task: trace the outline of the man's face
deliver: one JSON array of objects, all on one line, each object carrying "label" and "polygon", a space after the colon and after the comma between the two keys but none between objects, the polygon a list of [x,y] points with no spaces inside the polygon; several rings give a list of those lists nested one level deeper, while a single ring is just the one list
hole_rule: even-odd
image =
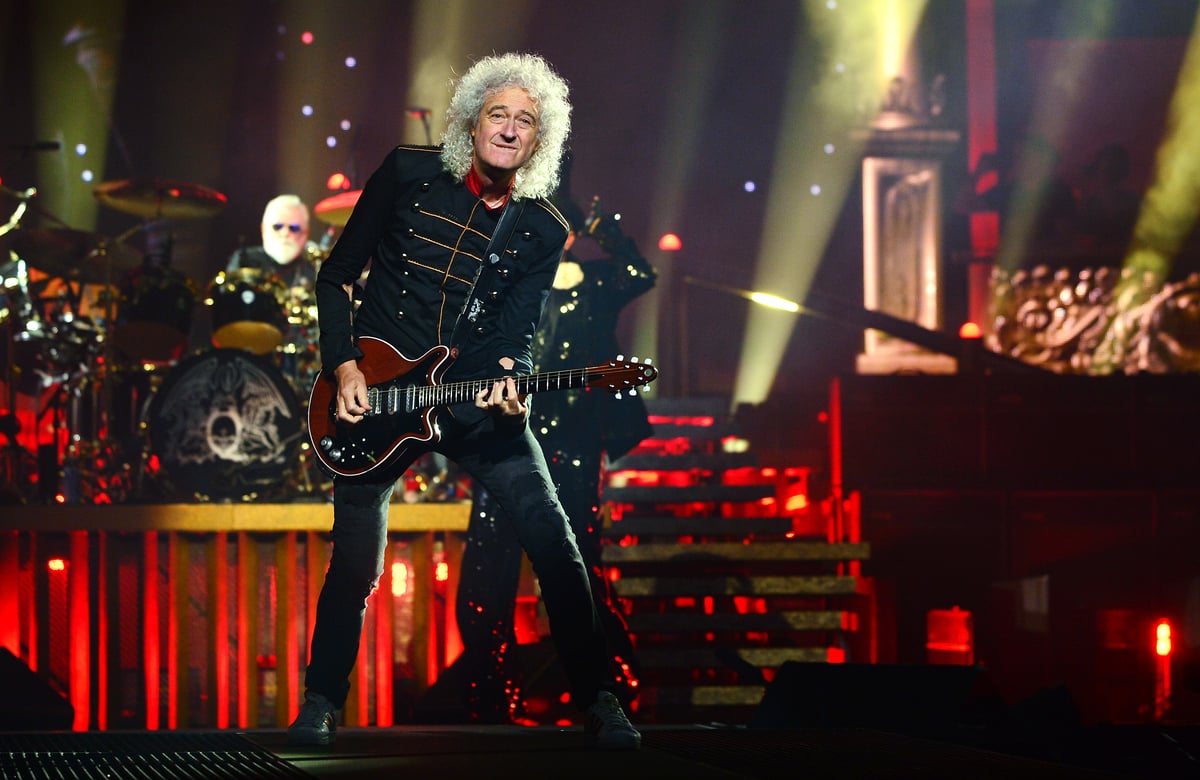
[{"label": "man's face", "polygon": [[492,174],[513,173],[527,162],[537,147],[538,125],[538,112],[535,104],[525,90],[518,87],[510,87],[487,97],[471,132],[473,139],[476,160],[483,170]]},{"label": "man's face", "polygon": [[302,251],[308,238],[308,221],[302,208],[295,205],[276,205],[267,210],[262,225],[262,245],[267,254],[279,264],[285,265],[295,261]]}]

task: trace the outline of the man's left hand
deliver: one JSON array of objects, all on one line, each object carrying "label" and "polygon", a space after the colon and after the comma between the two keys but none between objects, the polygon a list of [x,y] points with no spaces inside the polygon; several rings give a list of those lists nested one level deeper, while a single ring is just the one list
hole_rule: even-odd
[{"label": "man's left hand", "polygon": [[478,408],[490,410],[494,414],[509,418],[514,422],[523,421],[529,409],[524,402],[524,397],[518,394],[515,382],[511,376],[493,383],[490,389],[486,389],[478,393],[475,397],[475,404]]},{"label": "man's left hand", "polygon": [[[505,418],[510,418],[510,422],[523,422],[529,409],[524,402],[524,397],[517,393],[514,378],[508,377],[494,383],[490,390],[486,389],[475,395],[475,404],[478,408],[487,409]],[[501,368],[506,371],[512,371],[516,362],[510,357],[504,357],[498,361]]]}]

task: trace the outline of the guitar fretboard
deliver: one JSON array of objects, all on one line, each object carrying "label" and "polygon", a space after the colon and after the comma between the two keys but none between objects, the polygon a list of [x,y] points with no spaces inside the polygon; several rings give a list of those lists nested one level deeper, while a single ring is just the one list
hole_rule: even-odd
[{"label": "guitar fretboard", "polygon": [[[478,393],[491,388],[498,378],[455,382],[439,385],[406,385],[393,383],[370,386],[367,392],[372,415],[382,414],[411,413],[417,410],[472,401]],[[579,368],[513,377],[518,393],[522,395],[544,391],[576,389],[587,386],[589,368]]]}]

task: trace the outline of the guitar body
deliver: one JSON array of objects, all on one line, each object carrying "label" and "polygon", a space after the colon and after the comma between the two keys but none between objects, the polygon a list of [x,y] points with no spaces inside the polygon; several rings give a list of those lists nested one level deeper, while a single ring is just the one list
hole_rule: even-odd
[{"label": "guitar body", "polygon": [[[314,450],[322,465],[336,476],[361,477],[404,460],[410,463],[425,450],[423,446],[436,443],[440,438],[433,407],[409,412],[400,410],[385,414],[376,410],[354,425],[336,418],[336,381],[330,372],[322,371],[313,386],[308,407],[308,427]],[[365,336],[358,339],[358,346],[364,355],[357,363],[369,387],[380,386],[436,385],[449,367],[449,349],[439,344],[416,359],[410,359],[382,339]]]}]

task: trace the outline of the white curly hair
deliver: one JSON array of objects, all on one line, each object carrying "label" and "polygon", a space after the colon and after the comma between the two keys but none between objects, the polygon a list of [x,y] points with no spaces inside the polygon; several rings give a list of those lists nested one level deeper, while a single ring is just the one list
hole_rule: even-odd
[{"label": "white curly hair", "polygon": [[467,175],[473,160],[473,140],[470,133],[487,98],[510,87],[520,87],[528,93],[538,108],[538,145],[528,161],[517,171],[513,193],[518,198],[548,197],[557,189],[560,166],[569,132],[571,108],[568,85],[542,57],[533,54],[507,53],[483,58],[474,63],[458,81],[446,113],[446,129],[442,135],[443,167],[460,181]]}]

